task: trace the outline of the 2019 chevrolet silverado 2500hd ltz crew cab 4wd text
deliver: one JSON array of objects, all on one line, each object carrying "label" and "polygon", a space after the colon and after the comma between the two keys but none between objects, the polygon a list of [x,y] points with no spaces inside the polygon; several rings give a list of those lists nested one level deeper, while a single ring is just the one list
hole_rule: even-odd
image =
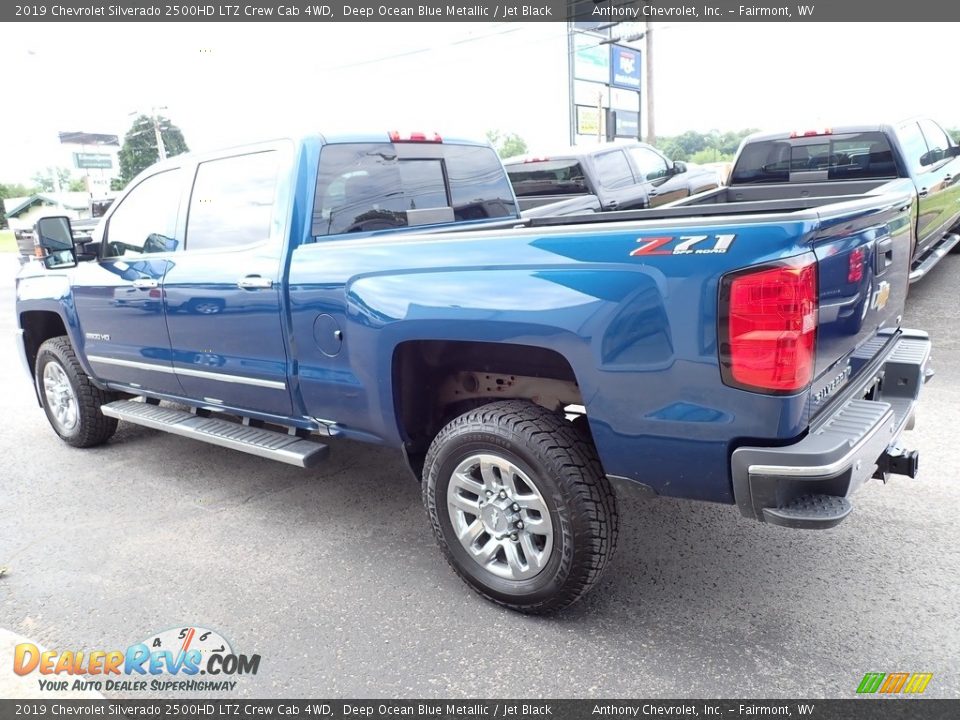
[{"label": "2019 chevrolet silverado 2500hd ltz crew cab 4wd text", "polygon": [[[490,146],[424,134],[385,133],[336,138],[317,135],[165,161],[141,173],[117,199],[78,256],[65,217],[37,224],[46,259],[23,268],[16,282],[20,353],[51,425],[64,441],[79,448],[105,443],[123,420],[310,468],[328,452],[325,435],[397,447],[418,479],[437,542],[458,574],[484,597],[525,612],[548,612],[571,604],[596,583],[615,548],[618,532],[616,493],[634,491],[738,505],[749,518],[789,527],[826,528],[846,518],[854,491],[874,474],[916,473],[916,458],[897,445],[929,372],[930,341],[924,333],[900,328],[915,223],[910,184],[867,197],[754,205],[706,215],[698,206],[522,221],[504,169]],[[855,327],[821,312],[854,275],[869,306]]]}]

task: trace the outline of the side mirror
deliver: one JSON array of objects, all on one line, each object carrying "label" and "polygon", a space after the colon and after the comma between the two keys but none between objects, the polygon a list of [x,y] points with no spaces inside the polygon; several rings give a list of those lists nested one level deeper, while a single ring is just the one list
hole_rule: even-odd
[{"label": "side mirror", "polygon": [[41,218],[36,224],[35,231],[38,245],[43,250],[43,263],[48,269],[74,267],[77,263],[75,247],[69,218],[65,216],[53,216]]},{"label": "side mirror", "polygon": [[673,166],[674,174],[681,174],[686,172],[688,168],[685,162],[681,161],[676,161]]}]

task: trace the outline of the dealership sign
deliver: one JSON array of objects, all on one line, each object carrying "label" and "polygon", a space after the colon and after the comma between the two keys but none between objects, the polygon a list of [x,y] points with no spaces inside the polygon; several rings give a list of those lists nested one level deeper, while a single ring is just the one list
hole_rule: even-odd
[{"label": "dealership sign", "polygon": [[100,153],[73,153],[75,165],[78,169],[110,169],[114,166],[110,154]]},{"label": "dealership sign", "polygon": [[639,51],[631,48],[615,45],[611,47],[610,70],[610,82],[612,86],[639,90],[641,86],[641,60]]},{"label": "dealership sign", "polygon": [[610,77],[610,55],[607,45],[599,45],[596,38],[577,34],[574,38],[574,75],[575,79],[606,83]]}]

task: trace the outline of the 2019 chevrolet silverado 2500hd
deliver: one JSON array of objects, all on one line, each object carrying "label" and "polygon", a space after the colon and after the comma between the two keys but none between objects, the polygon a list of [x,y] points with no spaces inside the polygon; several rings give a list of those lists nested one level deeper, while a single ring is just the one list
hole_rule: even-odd
[{"label": "2019 chevrolet silverado 2500hd", "polygon": [[[916,456],[898,446],[929,372],[930,341],[924,333],[900,328],[917,211],[909,180],[866,197],[763,201],[725,208],[670,208],[521,221],[505,171],[490,146],[424,134],[383,133],[345,137],[312,136],[165,160],[140,174],[114,203],[79,257],[66,218],[45,218],[36,229],[47,258],[21,269],[15,292],[20,351],[50,425],[64,441],[79,448],[105,443],[124,420],[308,468],[323,459],[331,435],[399,448],[418,479],[436,539],[453,568],[484,597],[525,612],[548,612],[571,604],[595,584],[614,551],[619,530],[615,489],[735,504],[749,518],[789,527],[829,528],[848,516],[853,492],[874,474],[916,474]],[[853,325],[830,309],[851,284],[866,306]]]}]

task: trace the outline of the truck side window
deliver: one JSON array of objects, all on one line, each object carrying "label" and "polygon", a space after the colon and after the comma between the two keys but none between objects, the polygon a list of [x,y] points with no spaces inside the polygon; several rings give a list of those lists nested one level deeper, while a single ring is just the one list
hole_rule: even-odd
[{"label": "truck side window", "polygon": [[488,147],[459,145],[446,146],[444,154],[455,216],[457,221],[502,217],[511,217],[516,215],[515,201],[509,180],[505,174],[495,151]]},{"label": "truck side window", "polygon": [[626,157],[621,150],[596,155],[595,160],[600,183],[604,188],[615,189],[627,186],[634,182],[632,171]]},{"label": "truck side window", "polygon": [[916,122],[909,122],[898,129],[898,134],[905,157],[905,161],[912,172],[919,172],[925,169],[920,163],[921,157],[925,155],[928,150],[928,148],[925,138]]},{"label": "truck side window", "polygon": [[198,166],[190,201],[186,232],[187,250],[236,247],[260,242],[269,239],[273,221],[280,157],[277,151],[266,151],[203,162]]},{"label": "truck side window", "polygon": [[667,176],[668,172],[668,167],[666,159],[657,153],[647,148],[637,147],[629,150],[630,153],[642,177],[648,181],[656,180]]},{"label": "truck side window", "polygon": [[147,177],[133,188],[122,200],[108,220],[103,257],[114,257],[144,253],[169,252],[177,250],[180,246],[180,240],[175,237],[181,190],[182,171],[177,168]]},{"label": "truck side window", "polygon": [[930,120],[920,120],[919,125],[928,146],[929,152],[933,154],[932,161],[938,162],[946,156],[946,151],[951,145],[949,138],[943,129],[936,123]]}]

